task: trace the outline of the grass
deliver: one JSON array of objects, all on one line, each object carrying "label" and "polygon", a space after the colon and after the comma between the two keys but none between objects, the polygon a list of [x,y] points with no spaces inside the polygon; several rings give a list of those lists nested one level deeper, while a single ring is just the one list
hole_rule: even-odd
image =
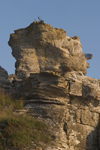
[{"label": "grass", "polygon": [[33,140],[36,143],[40,142],[44,142],[46,143],[50,142],[50,136],[48,136],[46,129],[47,128],[46,124],[40,121],[36,120],[31,117],[23,116],[17,116],[17,117],[13,115],[13,116],[5,118],[4,118],[1,120],[0,121],[1,124],[5,125],[3,129],[3,132],[0,132],[0,145],[1,145],[0,149],[5,148],[7,148],[13,146],[14,148],[18,148],[20,149],[27,146],[30,146]]},{"label": "grass", "polygon": [[30,116],[24,115],[18,115],[13,113],[14,110],[21,108],[21,109],[24,108],[24,103],[20,101],[19,102],[15,100],[10,96],[12,95],[6,95],[2,92],[0,92],[0,150],[6,150],[12,147],[15,149],[17,148],[18,150],[21,149],[21,150],[25,147],[30,146],[32,143],[32,141],[37,144],[41,142],[46,144],[50,142],[51,140],[51,136],[49,136],[49,132],[47,126],[44,122],[37,120]]},{"label": "grass", "polygon": [[10,94],[5,94],[4,91],[0,91],[0,109],[5,108],[3,107],[7,107],[13,109],[23,109],[24,108],[24,104],[23,101],[18,101],[13,98]]}]

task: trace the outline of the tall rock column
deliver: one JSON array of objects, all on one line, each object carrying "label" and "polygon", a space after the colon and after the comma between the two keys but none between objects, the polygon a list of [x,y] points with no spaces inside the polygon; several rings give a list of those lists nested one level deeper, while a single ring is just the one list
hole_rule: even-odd
[{"label": "tall rock column", "polygon": [[10,36],[9,44],[12,49],[12,55],[15,57],[16,61],[15,65],[16,69],[16,75],[18,79],[13,81],[13,95],[19,99],[24,98],[22,99],[26,100],[25,107],[28,113],[38,119],[42,120],[47,124],[52,136],[52,144],[47,146],[47,142],[43,147],[43,149],[48,150],[95,150],[99,148],[99,136],[100,104],[100,81],[86,76],[87,69],[90,65],[85,60],[92,58],[92,55],[87,55],[83,53],[81,43],[79,37],[77,36],[72,37],[66,36],[66,32],[62,29],[54,28],[50,25],[40,21],[41,22],[34,22],[27,27],[22,29],[17,30],[12,34]]}]

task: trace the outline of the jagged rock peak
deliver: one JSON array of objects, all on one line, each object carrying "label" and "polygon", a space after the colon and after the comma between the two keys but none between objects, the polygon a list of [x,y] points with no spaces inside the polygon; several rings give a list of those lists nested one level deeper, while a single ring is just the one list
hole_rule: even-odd
[{"label": "jagged rock peak", "polygon": [[66,36],[67,32],[66,31],[62,29],[54,28],[52,26],[41,21],[39,22],[35,21],[27,27],[22,29],[15,30],[15,33],[14,33],[10,35],[10,39],[8,43],[11,46],[12,50],[12,54],[15,58],[16,59],[15,68],[16,68],[15,72],[18,78],[22,78],[25,77],[30,76],[30,73],[50,72],[51,72],[57,75],[63,75],[65,72],[70,71],[80,71],[85,75],[89,66],[89,65],[86,61],[86,59],[82,50],[82,46],[80,40],[78,36],[72,37]]}]

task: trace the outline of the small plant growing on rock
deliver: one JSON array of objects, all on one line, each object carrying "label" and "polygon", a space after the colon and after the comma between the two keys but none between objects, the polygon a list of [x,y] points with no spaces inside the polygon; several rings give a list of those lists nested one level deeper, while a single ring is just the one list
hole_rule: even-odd
[{"label": "small plant growing on rock", "polygon": [[39,23],[44,24],[44,20],[40,19],[39,15],[38,17]]}]

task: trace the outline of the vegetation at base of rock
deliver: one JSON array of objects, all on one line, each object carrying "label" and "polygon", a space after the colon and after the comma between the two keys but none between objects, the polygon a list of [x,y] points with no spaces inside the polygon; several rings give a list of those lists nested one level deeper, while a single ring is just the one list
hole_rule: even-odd
[{"label": "vegetation at base of rock", "polygon": [[0,91],[0,109],[5,108],[6,107],[7,109],[7,107],[13,109],[23,109],[24,107],[24,103],[21,99],[21,101],[18,101],[15,99],[9,94],[4,94],[4,91]]},{"label": "vegetation at base of rock", "polygon": [[[37,120],[30,116],[24,115],[19,115],[13,112],[13,109],[4,106],[8,106],[14,106],[14,102],[16,103],[11,97],[7,96],[7,100],[6,98],[6,95],[2,94],[4,95],[0,95],[0,111],[1,109],[0,116],[0,150],[8,149],[12,147],[16,149],[17,148],[18,150],[23,148],[27,146],[31,146],[32,144],[32,142],[37,143],[39,144],[40,142],[44,143],[49,143],[51,139],[48,132],[47,126],[44,122]],[[5,102],[8,100],[9,101],[10,101],[9,104]],[[9,99],[11,98],[11,102]],[[11,103],[12,100],[12,105]]]},{"label": "vegetation at base of rock", "polygon": [[45,124],[43,122],[36,120],[35,121],[32,117],[20,116],[16,116],[12,115],[14,116],[9,116],[9,119],[8,117],[1,120],[0,119],[0,124],[4,124],[5,126],[3,130],[3,134],[1,131],[0,134],[0,149],[5,148],[11,147],[12,146],[16,148],[20,148],[22,147],[29,146],[33,143],[31,142],[34,141],[36,143],[40,141],[48,143],[50,140],[50,138],[46,132],[46,128],[47,128]]}]

